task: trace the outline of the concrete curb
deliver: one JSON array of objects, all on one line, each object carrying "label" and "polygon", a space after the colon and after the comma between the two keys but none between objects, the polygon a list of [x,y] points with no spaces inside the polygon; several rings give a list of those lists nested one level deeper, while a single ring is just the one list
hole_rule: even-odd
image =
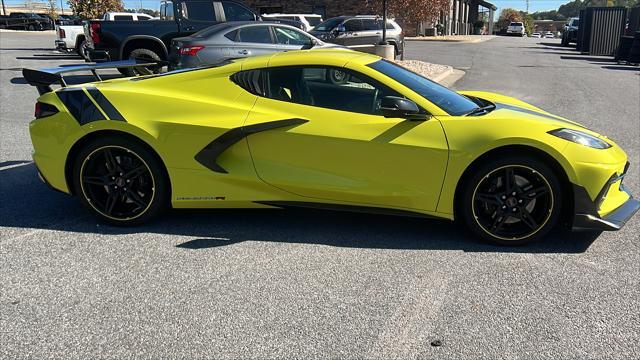
[{"label": "concrete curb", "polygon": [[440,83],[454,72],[454,71],[453,67],[449,66],[446,67],[448,68],[441,73],[430,79],[435,82]]},{"label": "concrete curb", "polygon": [[466,74],[466,72],[458,69],[452,69],[452,70],[448,75],[444,77],[439,81],[438,82],[439,84],[449,88],[451,87],[458,81]]}]

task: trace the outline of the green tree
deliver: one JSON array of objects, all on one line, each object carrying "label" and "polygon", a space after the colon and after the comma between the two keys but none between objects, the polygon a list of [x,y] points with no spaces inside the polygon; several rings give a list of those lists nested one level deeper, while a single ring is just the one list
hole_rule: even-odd
[{"label": "green tree", "polygon": [[501,11],[497,24],[498,28],[500,29],[508,27],[509,23],[514,22],[523,22],[523,17],[522,12],[515,9],[510,8],[506,8]]},{"label": "green tree", "polygon": [[56,0],[48,0],[47,5],[46,13],[54,19],[57,19],[58,17],[57,9],[56,7],[57,3]]},{"label": "green tree", "polygon": [[67,0],[73,13],[83,18],[88,19],[98,18],[102,17],[105,12],[123,11],[123,5],[122,0]]}]

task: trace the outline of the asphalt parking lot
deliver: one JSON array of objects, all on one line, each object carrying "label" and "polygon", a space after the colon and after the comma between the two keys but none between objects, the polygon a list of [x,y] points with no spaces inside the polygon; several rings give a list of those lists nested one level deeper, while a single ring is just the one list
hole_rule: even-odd
[{"label": "asphalt parking lot", "polygon": [[[174,211],[153,224],[137,228],[117,228],[99,224],[83,210],[75,199],[51,191],[37,179],[30,155],[28,127],[37,93],[21,79],[21,67],[47,67],[82,62],[75,57],[52,53],[53,34],[1,32],[0,45],[0,358],[176,357],[255,358],[293,357],[352,358],[527,359],[640,358],[640,216],[636,216],[621,232],[596,234],[557,231],[540,243],[518,248],[503,248],[482,244],[450,222],[396,217],[309,211]],[[502,92],[580,122],[610,136],[627,151],[633,164],[625,184],[636,194],[640,194],[640,72],[597,57],[582,56],[560,47],[558,40],[499,38],[480,44],[409,43],[407,58],[453,65],[467,72],[454,88]]]}]

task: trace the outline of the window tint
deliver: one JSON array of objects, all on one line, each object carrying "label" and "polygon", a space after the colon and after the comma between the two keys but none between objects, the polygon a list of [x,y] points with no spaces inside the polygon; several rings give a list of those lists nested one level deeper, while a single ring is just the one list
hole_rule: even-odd
[{"label": "window tint", "polygon": [[375,19],[362,19],[362,22],[363,30],[368,31],[382,30],[382,21]]},{"label": "window tint", "polygon": [[212,1],[191,1],[187,2],[182,2],[182,14],[184,18],[194,21],[211,21],[211,22],[216,20],[215,13]]},{"label": "window tint", "polygon": [[354,31],[360,31],[363,29],[361,20],[359,19],[352,19],[354,20],[349,20],[345,22],[344,27],[345,25],[345,30],[349,32]]},{"label": "window tint", "polygon": [[276,100],[284,101],[336,110],[376,115],[381,115],[379,108],[381,99],[386,96],[400,96],[398,93],[362,75],[348,71],[342,68],[322,67],[282,67],[267,70],[268,85],[267,96]]},{"label": "window tint", "polygon": [[315,26],[321,23],[321,17],[309,16],[304,17],[311,26]]},{"label": "window tint", "polygon": [[150,20],[150,18],[142,16],[138,16],[138,21],[143,21]]},{"label": "window tint", "polygon": [[344,18],[332,18],[316,26],[314,30],[319,31],[328,32],[334,30],[338,25],[342,23],[343,19]]},{"label": "window tint", "polygon": [[379,60],[368,65],[370,67],[411,89],[439,107],[449,114],[454,116],[463,115],[477,108],[477,104],[466,97],[400,66],[385,60]]},{"label": "window tint", "polygon": [[236,41],[237,37],[238,30],[235,30],[230,32],[226,34],[225,33],[225,37],[232,41]]},{"label": "window tint", "polygon": [[133,20],[133,16],[129,15],[114,15],[113,19],[116,21],[129,20]]},{"label": "window tint", "polygon": [[166,5],[165,11],[165,15],[164,20],[173,20],[174,18],[174,12],[173,3],[171,2],[167,2]]},{"label": "window tint", "polygon": [[225,17],[227,21],[251,21],[255,20],[255,15],[251,11],[244,7],[236,3],[224,1],[222,4],[225,13]]},{"label": "window tint", "polygon": [[395,28],[393,24],[389,22],[387,22],[386,27],[387,30],[395,30]]},{"label": "window tint", "polygon": [[240,29],[237,37],[236,41],[242,42],[261,43],[272,43],[272,42],[268,26],[251,26],[244,28]]},{"label": "window tint", "polygon": [[276,37],[276,41],[278,44],[289,45],[305,45],[310,43],[311,39],[307,36],[301,32],[297,31],[287,28],[277,27],[273,27]]}]

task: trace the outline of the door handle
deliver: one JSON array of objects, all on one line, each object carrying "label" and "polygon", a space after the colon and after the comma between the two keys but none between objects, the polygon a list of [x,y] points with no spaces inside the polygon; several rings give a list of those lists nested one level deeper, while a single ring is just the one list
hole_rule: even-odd
[{"label": "door handle", "polygon": [[186,31],[191,31],[195,29],[195,27],[193,26],[188,26],[183,29]]},{"label": "door handle", "polygon": [[240,54],[243,55],[248,55],[251,53],[248,50],[244,49],[237,52]]}]

